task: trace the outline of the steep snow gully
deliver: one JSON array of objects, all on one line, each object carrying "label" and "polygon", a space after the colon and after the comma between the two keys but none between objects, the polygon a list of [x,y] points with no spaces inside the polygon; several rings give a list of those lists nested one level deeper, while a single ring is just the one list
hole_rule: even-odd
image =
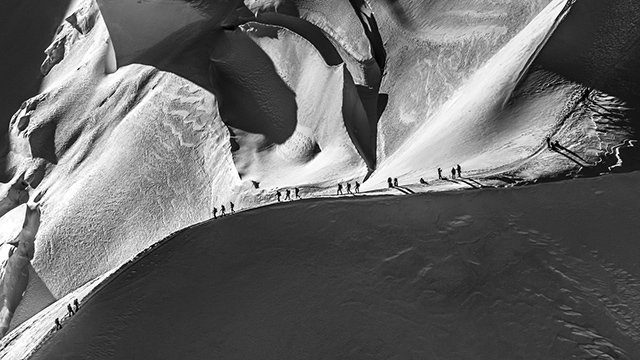
[{"label": "steep snow gully", "polygon": [[[612,0],[610,6],[596,0],[432,0],[230,0],[84,0],[39,2],[7,0],[0,7],[0,47],[27,60],[1,59],[0,74],[16,91],[1,102],[0,115],[14,113],[0,131],[0,355],[4,358],[209,358],[389,358],[585,358],[635,359],[639,357],[637,230],[637,172],[640,165],[637,137],[640,120],[640,6],[627,0]],[[360,196],[334,200],[336,184],[362,182]],[[304,200],[274,206],[276,193],[297,188]],[[578,177],[588,178],[519,188],[444,192],[450,190],[508,187]],[[232,203],[240,214],[213,220],[213,209]],[[67,302],[82,300],[82,310],[72,318],[62,316]],[[41,64],[35,64],[22,41],[39,47]],[[46,9],[54,15],[37,27],[20,26],[42,20],[34,14]],[[63,319],[63,330],[52,329],[55,318]],[[389,178],[399,179],[399,186],[387,188]],[[447,176],[459,164],[463,174]],[[404,198],[379,196],[424,193]]]}]

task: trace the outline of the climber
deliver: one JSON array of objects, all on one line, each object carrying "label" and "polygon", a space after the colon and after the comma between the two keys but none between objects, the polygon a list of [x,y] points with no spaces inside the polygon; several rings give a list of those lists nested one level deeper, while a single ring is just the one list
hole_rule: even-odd
[{"label": "climber", "polygon": [[339,183],[338,186],[336,195],[340,195],[344,194],[342,192],[342,184]]},{"label": "climber", "polygon": [[68,315],[71,316],[75,314],[74,310],[72,308],[71,304],[68,304],[67,308],[68,312]]},{"label": "climber", "polygon": [[220,208],[221,216],[225,216],[225,206],[223,205],[221,205],[221,210]]},{"label": "climber", "polygon": [[456,170],[457,169],[453,168],[451,170],[451,175],[452,179],[455,179]]},{"label": "climber", "polygon": [[394,187],[397,187],[398,185],[398,180],[399,179],[395,178],[394,177],[393,182]]},{"label": "climber", "polygon": [[57,319],[56,317],[55,322],[56,330],[58,330],[62,329],[62,326],[58,317]]},{"label": "climber", "polygon": [[458,179],[459,178],[463,177],[461,175],[461,168],[459,164],[456,165],[456,170],[458,175]]},{"label": "climber", "polygon": [[387,180],[388,184],[388,187],[391,188],[393,187],[392,179],[390,176]]},{"label": "climber", "polygon": [[300,195],[299,194],[300,191],[299,188],[296,187],[294,190],[295,192],[295,198],[297,199],[301,199]]},{"label": "climber", "polygon": [[355,181],[355,184],[354,189],[355,193],[359,193],[360,185],[361,184],[357,181]]},{"label": "climber", "polygon": [[437,169],[438,175],[438,179],[442,179],[442,169],[440,167]]},{"label": "climber", "polygon": [[353,194],[351,190],[351,185],[348,181],[346,184],[346,192],[349,194]]},{"label": "climber", "polygon": [[230,202],[230,208],[231,214],[234,214],[235,213],[234,208],[234,203],[232,202]]},{"label": "climber", "polygon": [[218,211],[216,207],[213,207],[213,218],[216,219],[217,217],[217,211]]},{"label": "climber", "polygon": [[276,191],[276,197],[278,202],[282,201],[281,200],[280,197],[281,199],[281,193],[278,189],[278,191]]},{"label": "climber", "polygon": [[288,188],[285,193],[284,201],[285,200],[291,200],[290,194],[290,190]]},{"label": "climber", "polygon": [[74,303],[76,314],[79,308],[79,303],[77,299],[74,299],[73,305]]}]

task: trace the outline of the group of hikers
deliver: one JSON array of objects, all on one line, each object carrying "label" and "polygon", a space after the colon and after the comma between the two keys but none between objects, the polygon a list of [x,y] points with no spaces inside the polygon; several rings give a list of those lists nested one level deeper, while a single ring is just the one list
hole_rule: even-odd
[{"label": "group of hikers", "polygon": [[[77,299],[74,299],[73,304],[73,308],[71,304],[67,304],[67,317],[70,317],[74,315],[78,312],[79,308],[79,303]],[[59,318],[55,318],[55,329],[58,330],[62,329],[62,325]],[[75,311],[74,309],[75,306]]]},{"label": "group of hikers", "polygon": [[[360,187],[360,183],[356,180],[354,186],[354,191],[352,192],[351,188],[351,184],[347,181],[345,185],[346,191],[346,193],[349,194],[359,193]],[[338,182],[336,195],[343,195],[343,186],[340,182],[339,184]]]},{"label": "group of hikers", "polygon": [[[225,216],[226,214],[226,209],[224,205],[221,205],[220,210],[220,216]],[[235,212],[234,206],[235,206],[233,202],[230,202],[230,210],[229,214],[234,214]],[[215,207],[213,207],[213,217],[215,220],[218,216],[218,209]]]},{"label": "group of hikers", "polygon": [[[456,166],[451,169],[451,178],[454,179],[456,178],[456,173],[458,177],[458,178],[462,178],[461,171],[461,167],[458,163]],[[437,169],[438,175],[438,179],[445,179],[442,175],[442,169],[440,168]]]},{"label": "group of hikers", "polygon": [[276,198],[278,202],[290,200],[289,201],[296,199],[301,199],[300,194],[300,190],[297,186],[294,189],[294,198],[291,197],[291,191],[290,189],[286,189],[284,198],[285,199],[281,200],[282,194],[279,189],[276,192]]}]

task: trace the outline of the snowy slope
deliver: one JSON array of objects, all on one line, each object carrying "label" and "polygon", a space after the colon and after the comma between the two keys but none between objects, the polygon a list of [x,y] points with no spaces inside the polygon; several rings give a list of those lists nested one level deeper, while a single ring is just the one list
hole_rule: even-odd
[{"label": "snowy slope", "polygon": [[[630,104],[594,86],[595,82],[573,83],[540,60],[530,65],[564,15],[565,1],[468,0],[442,1],[333,1],[271,0],[241,1],[173,1],[79,0],[55,10],[66,15],[42,55],[41,86],[36,95],[13,107],[8,137],[0,142],[0,239],[3,255],[16,250],[10,243],[20,231],[28,198],[41,197],[42,217],[31,257],[21,263],[28,273],[29,283],[4,296],[20,300],[9,330],[36,316],[42,318],[7,334],[10,339],[44,339],[56,311],[38,312],[79,289],[82,285],[116,269],[170,233],[211,218],[213,208],[234,203],[237,211],[275,203],[275,192],[299,186],[304,198],[332,195],[338,182],[359,180],[371,194],[385,192],[387,177],[398,177],[403,186],[387,191],[396,194],[501,185],[515,182],[633,170],[621,154],[634,149],[635,135],[628,119]],[[394,215],[393,220],[363,223],[352,236],[379,244],[394,235],[382,229],[376,239],[373,225],[397,229],[404,204],[384,208],[387,201],[375,198],[366,205]],[[303,208],[280,214],[276,207],[258,210],[270,225],[295,233],[286,220],[309,221]],[[626,341],[634,330],[620,324],[621,338],[604,333],[606,341],[620,342],[621,352],[638,354]],[[409,214],[400,232],[437,234]],[[436,180],[436,167],[447,173],[454,164],[461,164],[465,178]],[[442,254],[445,280],[476,265],[455,266]],[[250,214],[219,222],[246,231]],[[505,215],[494,220],[505,226],[508,240],[521,236]],[[448,203],[441,203],[448,222],[466,224]],[[280,271],[266,251],[261,261],[265,275]],[[496,205],[512,195],[448,195],[480,197]],[[362,255],[355,251],[343,253],[343,269],[359,271],[348,257]],[[553,315],[561,295],[538,292],[555,300],[543,313]],[[493,233],[501,227],[488,222],[471,231]],[[151,273],[143,278],[150,288],[178,286],[157,283]],[[545,137],[560,141],[564,150],[546,148]],[[228,307],[228,297],[193,299],[194,303],[211,300]],[[617,330],[588,307],[586,316]],[[325,278],[318,286],[354,287],[354,283],[332,283]],[[387,288],[374,289],[366,296],[388,298]],[[233,270],[218,285],[236,287]],[[510,264],[518,255],[496,258],[497,264]],[[224,256],[209,247],[198,256]],[[566,206],[582,207],[581,199],[566,199]],[[146,317],[158,313],[144,311],[134,303],[134,312]],[[194,280],[187,291],[200,292],[201,282]],[[481,319],[473,332],[482,334],[487,324]],[[277,238],[285,248],[296,242],[291,238]],[[311,279],[294,267],[302,285]],[[243,326],[243,321],[227,318],[229,327]],[[538,266],[544,268],[551,258],[541,254]],[[535,193],[518,200],[526,203],[543,195]],[[547,231],[566,236],[559,224]],[[632,271],[624,258],[614,265]],[[512,300],[537,287],[510,294]],[[444,296],[457,296],[455,291],[444,286]],[[470,314],[449,309],[453,318]],[[236,230],[220,230],[226,240]],[[488,264],[482,279],[496,269]],[[209,265],[195,261],[193,271]],[[412,246],[388,248],[399,253]],[[293,297],[291,307],[305,307]],[[311,210],[323,203],[305,202]],[[124,290],[122,301],[133,301]],[[463,326],[449,334],[464,334]],[[419,177],[427,179],[428,185],[418,184]],[[329,254],[317,255],[331,263]],[[575,289],[586,297],[584,286]],[[584,254],[571,253],[586,262]],[[438,247],[443,254],[452,248]],[[230,296],[206,293],[202,296]]]},{"label": "snowy slope", "polygon": [[247,211],[231,217],[210,221],[177,233],[117,275],[83,304],[81,309],[31,359],[108,358],[180,358],[384,358],[497,359],[637,358],[640,354],[639,297],[640,276],[637,211],[638,173],[509,189],[427,194],[404,197],[360,197],[336,200],[304,200]]}]

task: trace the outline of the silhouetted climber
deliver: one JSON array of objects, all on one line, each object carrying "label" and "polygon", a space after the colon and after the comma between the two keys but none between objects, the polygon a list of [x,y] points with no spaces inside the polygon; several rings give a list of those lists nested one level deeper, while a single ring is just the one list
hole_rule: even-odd
[{"label": "silhouetted climber", "polygon": [[259,182],[252,180],[251,181],[255,189],[258,189],[259,187]]},{"label": "silhouetted climber", "polygon": [[342,184],[339,183],[338,186],[337,191],[337,195],[341,195],[343,194],[342,191]]},{"label": "silhouetted climber", "polygon": [[420,183],[423,184],[429,184],[422,178],[420,178]]},{"label": "silhouetted climber", "polygon": [[230,208],[231,214],[235,213],[234,207],[234,203],[232,202],[230,202]]},{"label": "silhouetted climber", "polygon": [[550,150],[552,147],[551,143],[551,139],[550,137],[546,137],[546,140],[547,146]]},{"label": "silhouetted climber", "polygon": [[452,179],[456,179],[455,178],[456,171],[455,168],[452,168],[451,171],[451,175]]},{"label": "silhouetted climber", "polygon": [[299,190],[300,192],[299,188],[296,187],[294,190],[295,192],[295,198],[297,199],[301,199],[300,195],[299,194]]},{"label": "silhouetted climber", "polygon": [[399,179],[395,178],[394,177],[393,182],[394,187],[397,187],[398,185],[398,180]]},{"label": "silhouetted climber", "polygon": [[391,188],[393,187],[392,178],[390,177],[387,179],[388,183],[388,187]]},{"label": "silhouetted climber", "polygon": [[225,206],[223,205],[221,205],[221,216],[225,216]]},{"label": "silhouetted climber", "polygon": [[281,201],[280,197],[281,199],[281,195],[280,191],[277,191],[276,193],[277,201],[279,202]]},{"label": "silhouetted climber", "polygon": [[62,326],[59,320],[59,318],[56,318],[55,321],[56,330],[58,330],[62,329]]},{"label": "silhouetted climber", "polygon": [[215,206],[213,209],[213,218],[215,219],[217,218],[217,214],[218,210]]},{"label": "silhouetted climber", "polygon": [[346,185],[346,192],[350,194],[353,194],[351,190],[351,184],[347,182]]},{"label": "silhouetted climber", "polygon": [[440,168],[437,169],[438,174],[438,178],[441,179],[442,179],[442,169]]},{"label": "silhouetted climber", "polygon": [[355,183],[354,189],[355,193],[359,193],[360,185],[360,184],[357,180]]},{"label": "silhouetted climber", "polygon": [[456,165],[456,170],[459,178],[461,178],[461,168],[459,164]]},{"label": "silhouetted climber", "polygon": [[290,190],[288,188],[285,193],[284,201],[285,200],[291,200],[290,194]]},{"label": "silhouetted climber", "polygon": [[552,143],[552,149],[559,149],[563,147],[560,145],[558,140],[557,140]]},{"label": "silhouetted climber", "polygon": [[75,309],[76,313],[77,312],[79,308],[79,303],[77,299],[74,299],[74,304],[73,302]]},{"label": "silhouetted climber", "polygon": [[72,308],[71,304],[68,304],[67,308],[68,312],[68,315],[71,316],[75,314],[74,310]]}]

